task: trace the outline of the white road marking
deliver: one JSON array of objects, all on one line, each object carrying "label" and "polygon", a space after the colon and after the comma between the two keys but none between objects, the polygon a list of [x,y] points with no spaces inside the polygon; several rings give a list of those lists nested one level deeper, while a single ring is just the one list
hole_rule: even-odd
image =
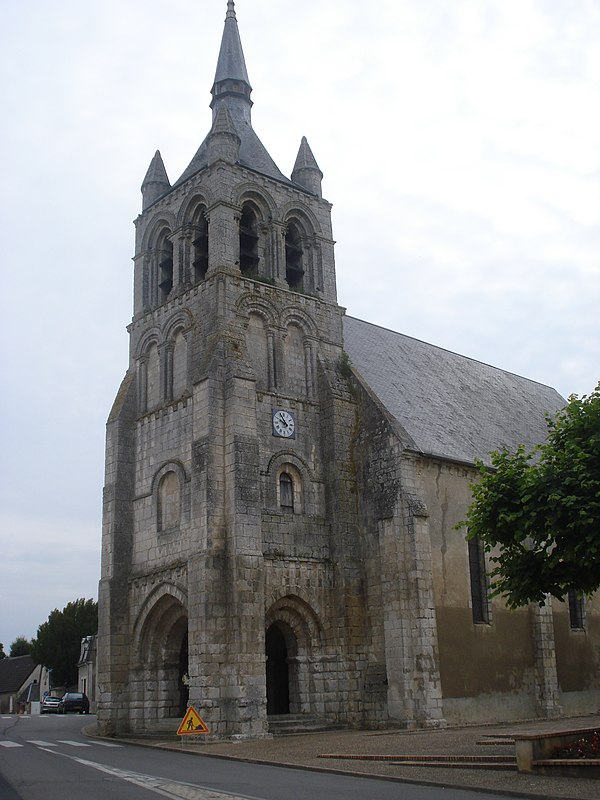
[{"label": "white road marking", "polygon": [[171,800],[262,800],[253,796],[236,794],[187,783],[179,783],[170,780],[105,766],[97,763],[56,751],[49,751],[68,758],[78,763],[95,769],[139,786]]},{"label": "white road marking", "polygon": [[23,745],[22,744],[11,741],[0,741],[0,746],[7,748],[12,748],[23,747]]},{"label": "white road marking", "polygon": [[99,745],[104,747],[115,748],[122,748],[123,746],[124,745],[108,742],[102,741],[98,741],[94,740],[93,743],[95,745]]},{"label": "white road marking", "polygon": [[54,747],[58,746],[56,742],[48,742],[40,740],[28,740],[27,739],[28,743],[38,746],[43,747]]},{"label": "white road marking", "polygon": [[58,740],[59,742],[63,744],[67,744],[76,747],[90,747],[91,745],[86,743],[70,740]]}]

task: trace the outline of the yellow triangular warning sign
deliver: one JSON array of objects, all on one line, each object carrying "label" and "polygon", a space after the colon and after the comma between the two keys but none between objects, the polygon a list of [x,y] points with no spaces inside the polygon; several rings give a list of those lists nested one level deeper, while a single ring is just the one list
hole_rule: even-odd
[{"label": "yellow triangular warning sign", "polygon": [[206,725],[194,707],[190,705],[177,731],[177,735],[204,734],[208,733],[209,731]]}]

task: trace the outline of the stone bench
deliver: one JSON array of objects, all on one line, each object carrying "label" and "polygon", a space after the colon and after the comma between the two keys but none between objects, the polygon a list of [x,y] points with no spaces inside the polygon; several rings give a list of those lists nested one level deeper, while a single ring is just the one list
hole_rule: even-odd
[{"label": "stone bench", "polygon": [[514,735],[518,771],[526,773],[543,773],[557,775],[574,774],[572,770],[577,770],[579,775],[583,772],[590,777],[596,777],[600,771],[600,759],[552,759],[551,757],[557,748],[562,748],[595,731],[600,730],[600,725],[594,727],[532,734],[518,734]]}]

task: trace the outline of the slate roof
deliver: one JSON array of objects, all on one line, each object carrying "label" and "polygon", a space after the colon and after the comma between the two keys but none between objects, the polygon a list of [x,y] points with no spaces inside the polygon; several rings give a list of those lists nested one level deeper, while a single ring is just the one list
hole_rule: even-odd
[{"label": "slate roof", "polygon": [[476,457],[490,464],[489,452],[505,446],[514,450],[520,443],[531,449],[546,438],[547,432],[545,413],[554,415],[566,402],[553,388],[395,332],[351,317],[344,317],[344,345],[353,366],[386,408],[412,439],[415,449],[425,454],[457,461],[472,463]]},{"label": "slate roof", "polygon": [[214,83],[225,80],[232,79],[243,81],[249,85],[249,79],[244,56],[233,2],[228,2],[223,34],[220,47]]},{"label": "slate roof", "polygon": [[[246,121],[233,116],[233,124],[236,132],[240,138],[239,164],[288,185],[292,185],[291,181],[281,172],[256,134],[250,124]],[[177,186],[208,165],[207,150],[207,139],[205,138],[192,160],[174,185]]]},{"label": "slate roof", "polygon": [[0,660],[0,694],[12,693],[17,692],[26,681],[34,670],[36,666],[33,658],[29,655],[15,657],[8,657]]}]

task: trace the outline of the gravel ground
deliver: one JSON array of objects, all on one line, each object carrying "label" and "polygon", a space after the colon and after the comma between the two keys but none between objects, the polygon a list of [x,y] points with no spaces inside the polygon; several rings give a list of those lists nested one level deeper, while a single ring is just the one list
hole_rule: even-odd
[{"label": "gravel ground", "polygon": [[585,728],[600,726],[600,719],[597,715],[550,721],[538,721],[420,731],[337,731],[276,737],[271,739],[205,743],[201,739],[191,742],[184,736],[181,741],[170,739],[155,740],[127,738],[145,745],[226,758],[381,777],[394,780],[484,790],[493,793],[545,799],[596,800],[600,797],[600,780],[592,778],[572,778],[522,774],[517,771],[460,767],[407,766],[379,761],[319,758],[324,754],[353,755],[514,755],[514,744],[500,742],[493,737],[509,737],[519,732],[528,733]]}]

